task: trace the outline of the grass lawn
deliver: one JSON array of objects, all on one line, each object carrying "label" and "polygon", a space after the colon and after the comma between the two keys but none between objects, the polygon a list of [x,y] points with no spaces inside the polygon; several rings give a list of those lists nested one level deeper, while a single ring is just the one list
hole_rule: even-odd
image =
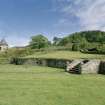
[{"label": "grass lawn", "polygon": [[56,52],[52,52],[46,53],[38,52],[33,55],[26,56],[26,58],[33,58],[31,57],[40,58],[55,58],[62,59],[60,58],[65,59],[105,59],[105,55],[93,54],[85,54],[80,52],[66,51],[54,51]]},{"label": "grass lawn", "polygon": [[105,105],[105,76],[103,75],[73,75],[66,73],[65,73],[63,69],[50,68],[46,67],[38,67],[25,65],[21,66],[11,65],[8,64],[4,65],[0,65],[0,105]]}]

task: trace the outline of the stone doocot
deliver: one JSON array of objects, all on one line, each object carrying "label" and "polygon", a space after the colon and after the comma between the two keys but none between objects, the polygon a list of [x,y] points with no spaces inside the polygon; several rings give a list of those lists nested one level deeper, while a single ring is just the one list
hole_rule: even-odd
[{"label": "stone doocot", "polygon": [[8,50],[8,45],[6,41],[4,40],[6,39],[2,39],[0,42],[0,52],[4,52]]}]

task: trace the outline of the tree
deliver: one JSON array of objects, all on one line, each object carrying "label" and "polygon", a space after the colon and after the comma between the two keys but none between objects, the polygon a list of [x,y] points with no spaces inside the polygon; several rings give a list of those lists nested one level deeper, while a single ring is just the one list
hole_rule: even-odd
[{"label": "tree", "polygon": [[31,39],[30,45],[32,49],[36,49],[37,48],[38,49],[48,47],[49,43],[48,39],[44,36],[42,35],[35,35],[37,36],[32,36]]},{"label": "tree", "polygon": [[74,43],[72,47],[72,51],[79,51],[80,49],[79,44],[78,43]]},{"label": "tree", "polygon": [[82,42],[84,38],[88,43],[103,43],[104,45],[105,41],[105,32],[96,30],[97,31],[83,31],[71,34],[66,37],[62,38],[61,42],[60,40],[60,45],[63,45],[64,46],[69,43],[74,42],[79,42],[80,44],[84,42]]},{"label": "tree", "polygon": [[53,40],[53,45],[58,45],[61,39],[62,38],[54,37]]},{"label": "tree", "polygon": [[63,46],[65,46],[70,42],[68,37],[63,37],[65,38],[61,39],[58,45]]},{"label": "tree", "polygon": [[86,39],[84,38],[81,39],[80,47],[81,49],[85,49],[88,48],[88,43]]}]

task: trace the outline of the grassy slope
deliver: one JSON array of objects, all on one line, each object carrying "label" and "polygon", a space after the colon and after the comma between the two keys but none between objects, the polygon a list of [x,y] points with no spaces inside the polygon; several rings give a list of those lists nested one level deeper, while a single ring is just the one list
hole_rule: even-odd
[{"label": "grassy slope", "polygon": [[26,58],[34,57],[37,58],[55,58],[62,59],[60,58],[69,59],[105,59],[105,55],[93,54],[86,54],[79,52],[65,51],[57,51],[53,52],[45,53],[38,52],[40,53],[36,53],[33,55],[27,56]]},{"label": "grassy slope", "polygon": [[0,65],[0,105],[105,105],[105,76],[103,75],[73,75],[66,73],[61,69],[57,69],[44,67],[26,66],[5,65]]}]

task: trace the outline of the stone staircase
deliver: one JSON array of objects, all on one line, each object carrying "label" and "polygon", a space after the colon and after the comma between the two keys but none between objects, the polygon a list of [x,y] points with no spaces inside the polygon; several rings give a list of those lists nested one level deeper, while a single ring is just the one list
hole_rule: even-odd
[{"label": "stone staircase", "polygon": [[69,64],[67,66],[67,72],[75,74],[81,74],[82,70],[81,72],[82,68],[83,65],[88,63],[90,61],[86,60],[75,60],[73,61]]},{"label": "stone staircase", "polygon": [[85,74],[94,73],[98,73],[100,65],[100,60],[75,60],[73,61],[69,64],[67,66],[67,72],[75,74]]},{"label": "stone staircase", "polygon": [[73,61],[69,64],[67,66],[67,72],[75,74],[80,74],[81,69],[81,65],[83,62],[83,60],[75,60]]},{"label": "stone staircase", "polygon": [[69,70],[69,73],[76,74],[81,74],[81,63],[78,64]]}]

